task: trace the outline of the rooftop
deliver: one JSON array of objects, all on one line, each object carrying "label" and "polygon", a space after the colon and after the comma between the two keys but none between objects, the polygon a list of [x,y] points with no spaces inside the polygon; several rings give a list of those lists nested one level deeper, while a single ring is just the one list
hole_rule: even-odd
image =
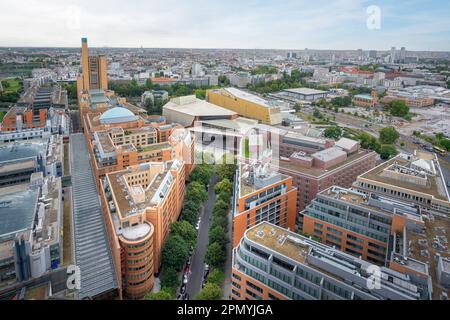
[{"label": "rooftop", "polygon": [[129,122],[138,120],[138,116],[135,116],[131,111],[126,108],[122,107],[115,107],[111,109],[110,109],[102,114],[100,117],[100,123],[105,124],[112,124]]},{"label": "rooftop", "polygon": [[[269,101],[258,96],[242,90],[240,90],[236,88],[231,87],[229,88],[222,89],[226,92],[238,98],[263,106],[269,108],[278,107],[280,106],[274,105],[272,105]],[[218,90],[212,90],[215,91],[220,91],[220,89]]]},{"label": "rooftop", "polygon": [[305,95],[313,95],[324,94],[328,93],[327,91],[323,91],[309,88],[295,88],[293,89],[286,89],[283,91],[294,93]]},{"label": "rooftop", "polygon": [[15,186],[2,188],[0,190],[0,237],[15,233],[27,229],[31,229],[33,224],[39,193],[39,189],[37,188],[31,189],[28,184],[23,184]]},{"label": "rooftop", "polygon": [[[445,191],[445,187],[441,179],[436,175],[424,174],[413,169],[410,171],[406,170],[411,168],[411,164],[418,159],[414,157],[408,159],[401,155],[396,157],[376,167],[360,176],[360,178],[374,181],[395,186],[403,189],[410,190],[424,194],[429,194],[440,200],[448,201]],[[394,179],[393,176],[386,176],[385,172],[393,172],[397,171],[393,166],[407,168],[399,173],[403,176],[417,177],[424,181],[425,185],[411,182],[414,180],[398,179]]]},{"label": "rooftop", "polygon": [[280,171],[288,173],[290,172],[294,173],[307,175],[312,176],[316,178],[319,178],[334,171],[342,168],[347,165],[351,164],[353,162],[358,161],[367,156],[374,153],[373,151],[361,149],[357,152],[348,156],[346,160],[333,166],[326,169],[322,169],[314,167],[310,168],[306,168],[300,167],[294,163],[287,161],[279,161]]},{"label": "rooftop", "polygon": [[164,109],[171,110],[184,113],[190,115],[194,117],[209,116],[234,116],[237,114],[235,112],[218,106],[197,98],[193,95],[194,96],[188,96],[171,99],[163,108]]}]

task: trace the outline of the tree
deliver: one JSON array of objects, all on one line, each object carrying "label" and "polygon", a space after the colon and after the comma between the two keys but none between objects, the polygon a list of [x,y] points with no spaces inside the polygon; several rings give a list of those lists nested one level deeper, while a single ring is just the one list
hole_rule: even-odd
[{"label": "tree", "polygon": [[407,107],[405,102],[400,100],[394,100],[389,103],[389,113],[393,116],[402,117],[406,117],[408,114],[409,116],[409,108]]},{"label": "tree", "polygon": [[224,216],[219,215],[215,215],[213,216],[213,220],[212,222],[213,226],[219,226],[224,230],[222,231],[226,232],[228,228],[228,221],[226,217]]},{"label": "tree", "polygon": [[225,279],[225,276],[223,272],[219,269],[214,269],[209,275],[207,281],[207,283],[214,284],[220,286],[221,286]]},{"label": "tree", "polygon": [[217,200],[220,200],[224,202],[228,202],[230,201],[231,193],[222,192],[218,195]]},{"label": "tree", "polygon": [[164,290],[162,290],[156,293],[149,293],[145,295],[144,300],[173,300],[172,295],[168,292]]},{"label": "tree", "polygon": [[215,284],[207,283],[200,293],[193,299],[198,300],[221,300],[222,298],[222,292],[221,288],[217,285]]},{"label": "tree", "polygon": [[191,173],[189,177],[191,181],[195,181],[200,183],[205,186],[208,185],[212,175],[213,169],[211,165],[204,164],[200,164],[195,167],[195,168]]},{"label": "tree", "polygon": [[161,286],[167,288],[172,292],[174,288],[175,289],[176,289],[179,283],[179,277],[177,272],[174,267],[169,267],[164,269],[162,274],[161,277]]},{"label": "tree", "polygon": [[336,126],[332,127],[330,127],[325,130],[324,135],[327,138],[339,140],[342,136],[342,130],[340,127]]},{"label": "tree", "polygon": [[222,246],[225,246],[226,244],[227,238],[224,229],[220,226],[215,226],[209,230],[209,243],[218,243]]},{"label": "tree", "polygon": [[392,127],[387,127],[380,130],[380,137],[379,139],[381,144],[395,144],[398,139],[400,138],[400,134]]},{"label": "tree", "polygon": [[215,205],[215,208],[223,209],[224,210],[228,210],[230,208],[230,204],[229,202],[225,202],[221,200],[218,200]]},{"label": "tree", "polygon": [[380,151],[380,156],[383,160],[387,160],[393,156],[397,155],[398,153],[397,149],[392,145],[382,145]]},{"label": "tree", "polygon": [[180,236],[182,238],[188,243],[189,247],[195,246],[197,238],[197,232],[195,228],[189,222],[185,221],[179,221],[173,223],[170,228],[171,234]]},{"label": "tree", "polygon": [[162,258],[163,262],[166,267],[172,267],[177,270],[181,270],[180,269],[186,260],[189,254],[189,247],[187,243],[183,238],[178,235],[170,235],[166,241],[163,248],[162,253]]},{"label": "tree", "polygon": [[217,268],[221,268],[225,262],[226,260],[226,254],[224,246],[216,242],[212,243],[208,246],[207,251],[205,257],[205,261],[211,266]]},{"label": "tree", "polygon": [[216,194],[225,193],[231,194],[232,192],[233,187],[231,181],[226,178],[216,184],[215,189]]},{"label": "tree", "polygon": [[186,189],[186,199],[201,203],[207,200],[208,196],[208,194],[205,188],[205,185],[198,181],[194,181],[190,183],[189,184]]}]

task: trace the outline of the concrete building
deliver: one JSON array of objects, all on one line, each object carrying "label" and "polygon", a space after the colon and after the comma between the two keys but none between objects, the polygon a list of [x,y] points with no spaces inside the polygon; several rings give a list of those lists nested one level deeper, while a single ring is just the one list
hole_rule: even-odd
[{"label": "concrete building", "polygon": [[62,195],[61,178],[51,177],[45,177],[40,171],[32,174],[28,183],[0,188],[0,287],[7,286],[34,278],[38,278],[54,269],[57,269],[62,262],[62,245],[60,240],[62,224]]},{"label": "concrete building", "polygon": [[224,88],[220,89],[208,90],[207,97],[208,102],[212,103],[235,112],[241,116],[244,117],[257,120],[264,124],[271,125],[278,125],[282,123],[282,118],[280,106],[276,104],[252,94],[235,88]]},{"label": "concrete building", "polygon": [[418,277],[413,273],[406,272],[402,273],[390,268],[381,267],[379,279],[381,286],[373,286],[373,265],[365,261],[287,230],[266,222],[262,222],[246,231],[238,246],[233,250],[232,271],[232,300],[423,300],[430,300],[432,289],[429,276],[422,278]]},{"label": "concrete building", "polygon": [[185,179],[185,167],[183,162],[176,160],[157,163],[153,162],[131,167],[122,171],[107,174],[101,181],[101,197],[103,209],[106,214],[106,225],[109,232],[112,236],[111,245],[119,282],[123,283],[123,289],[127,297],[133,299],[140,299],[154,287],[154,274],[159,272],[161,261],[162,247],[169,233],[170,224],[178,219],[184,199]]},{"label": "concrete building", "polygon": [[0,186],[4,186],[15,185],[29,182],[31,176],[36,172],[41,172],[46,176],[51,176],[62,177],[64,170],[63,166],[64,162],[63,142],[61,136],[51,136],[46,139],[36,139],[31,141],[11,143],[0,145]]},{"label": "concrete building", "polygon": [[0,131],[20,131],[24,129],[49,128],[53,132],[61,134],[68,134],[69,128],[69,118],[66,112],[68,106],[67,91],[62,89],[59,85],[55,85],[50,87],[44,87],[34,86],[28,89],[21,97],[17,104],[8,110],[2,121]]},{"label": "concrete building", "polygon": [[[360,149],[359,144],[355,141],[343,138],[335,144],[328,140],[318,139],[314,139],[298,135],[288,134],[282,138],[281,142],[280,153],[281,158],[278,164],[280,172],[293,177],[293,185],[298,189],[297,200],[297,210],[301,211],[315,198],[318,193],[334,185],[349,188],[355,182],[358,176],[375,167],[376,164],[377,154],[372,151]],[[302,231],[303,218],[300,213],[297,218],[297,229]]]},{"label": "concrete building", "polygon": [[302,101],[317,101],[322,99],[326,99],[329,93],[328,92],[314,89],[306,88],[298,88],[294,89],[286,89],[282,91],[289,97],[295,100]]},{"label": "concrete building", "polygon": [[394,158],[378,166],[359,176],[353,186],[355,188],[366,193],[373,193],[390,197],[407,202],[416,204],[422,208],[447,214],[450,213],[450,199],[443,175],[439,163],[435,155],[416,151],[416,155],[411,155],[401,154]]},{"label": "concrete building", "polygon": [[[133,114],[130,110],[123,107],[116,107],[102,113],[88,113],[85,117],[85,136],[93,162],[94,175],[99,178],[108,173],[122,170],[130,166],[148,162],[160,162],[175,159],[182,160],[190,166],[193,162],[193,141],[189,132],[184,130],[179,124],[167,124],[164,117],[159,116],[153,117],[145,117]],[[171,135],[178,130],[185,136],[179,138]]]},{"label": "concrete building", "polygon": [[235,184],[233,202],[233,237],[232,242],[234,247],[238,245],[246,230],[258,224],[263,221],[268,221],[276,225],[294,230],[297,211],[295,200],[297,193],[297,189],[293,186],[292,177],[279,173],[270,168],[270,164],[255,163],[239,165]]},{"label": "concrete building", "polygon": [[185,127],[189,127],[194,126],[197,121],[208,120],[232,120],[237,118],[237,113],[235,112],[197,98],[194,94],[191,96],[185,96],[171,99],[167,104],[163,106],[163,116],[167,119],[168,123],[178,123]]},{"label": "concrete building", "polygon": [[169,95],[167,91],[163,90],[154,90],[150,91],[146,91],[142,94],[141,101],[141,106],[144,107],[145,107],[146,101],[149,100],[150,100],[152,105],[154,104],[157,99],[159,99],[164,102],[168,100],[169,99]]},{"label": "concrete building", "polygon": [[320,241],[337,249],[379,265],[387,265],[391,258],[390,254],[394,251],[393,245],[395,233],[400,232],[407,226],[413,228],[422,228],[423,224],[420,210],[417,206],[382,196],[371,194],[367,195],[354,190],[334,186],[320,193],[303,212],[303,228],[302,232],[320,239]]}]

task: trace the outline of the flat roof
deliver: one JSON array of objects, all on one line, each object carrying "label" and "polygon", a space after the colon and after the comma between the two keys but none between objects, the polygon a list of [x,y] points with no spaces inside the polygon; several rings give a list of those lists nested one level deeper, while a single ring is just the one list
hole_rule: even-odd
[{"label": "flat roof", "polygon": [[[427,186],[423,186],[416,184],[406,182],[398,179],[394,179],[380,175],[384,172],[385,168],[386,169],[392,165],[396,164],[407,167],[414,161],[418,159],[411,161],[402,158],[400,155],[382,164],[367,172],[360,176],[360,178],[382,183],[396,187],[421,193],[431,195],[440,200],[448,201],[447,196],[444,194],[446,186],[444,186],[442,182],[435,176],[427,175]],[[437,186],[439,182],[443,185]]]},{"label": "flat roof", "polygon": [[317,159],[318,159],[322,161],[327,162],[342,156],[347,156],[347,152],[338,147],[332,147],[315,153],[310,156]]},{"label": "flat roof", "polygon": [[308,88],[295,88],[291,89],[287,89],[283,90],[283,91],[300,94],[305,95],[310,95],[325,94],[329,92],[325,91]]},{"label": "flat roof", "polygon": [[349,155],[346,160],[335,165],[327,169],[322,169],[314,167],[310,168],[299,167],[299,166],[289,161],[279,161],[280,170],[283,171],[293,172],[292,173],[304,174],[315,177],[317,178],[330,173],[341,168],[342,167],[360,159],[370,154],[374,154],[373,151],[361,149],[359,152]]},{"label": "flat roof", "polygon": [[164,109],[184,113],[190,115],[194,117],[209,116],[235,116],[238,114],[236,112],[220,107],[216,105],[203,100],[199,99],[194,96],[186,96],[172,99],[163,107]]},{"label": "flat roof", "polygon": [[18,232],[27,229],[31,229],[34,219],[39,193],[39,188],[34,189],[28,188],[28,184],[23,184],[21,185],[13,186],[0,189],[0,236]]},{"label": "flat roof", "polygon": [[235,88],[230,87],[228,88],[222,89],[238,98],[263,106],[269,108],[277,107],[278,106],[271,105],[269,101],[258,96],[254,94]]},{"label": "flat roof", "polygon": [[20,159],[36,157],[45,152],[45,147],[46,143],[42,141],[36,141],[32,142],[21,142],[11,143],[0,145],[0,162],[16,160]]}]

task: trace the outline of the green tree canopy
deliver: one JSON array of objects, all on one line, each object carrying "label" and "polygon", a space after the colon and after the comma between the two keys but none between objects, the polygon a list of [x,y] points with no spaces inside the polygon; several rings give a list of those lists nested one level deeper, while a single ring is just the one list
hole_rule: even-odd
[{"label": "green tree canopy", "polygon": [[172,236],[173,235],[177,235],[184,239],[187,243],[188,243],[189,247],[195,246],[197,238],[197,232],[193,225],[186,221],[173,222],[170,228]]},{"label": "green tree canopy", "polygon": [[392,145],[382,145],[380,151],[380,156],[383,160],[387,160],[393,156],[397,155],[398,153],[397,149]]},{"label": "green tree canopy", "polygon": [[171,291],[175,291],[173,289],[177,290],[176,289],[179,283],[179,277],[177,271],[172,267],[168,267],[163,270],[161,277],[161,286],[163,287],[170,288]]},{"label": "green tree canopy", "polygon": [[381,144],[395,144],[398,139],[399,139],[400,135],[393,127],[387,127],[380,130],[380,137],[379,139]]},{"label": "green tree canopy", "polygon": [[226,235],[225,230],[220,226],[215,226],[209,230],[209,243],[219,243],[222,247],[226,245],[227,238]]},{"label": "green tree canopy", "polygon": [[220,287],[218,285],[210,283],[207,283],[200,293],[193,299],[198,300],[221,300],[222,298],[222,291]]},{"label": "green tree canopy", "polygon": [[144,300],[173,300],[171,293],[168,292],[164,290],[162,290],[156,293],[149,293],[145,295]]},{"label": "green tree canopy", "polygon": [[324,135],[325,137],[331,139],[335,139],[337,140],[341,138],[343,133],[341,128],[337,126],[333,126],[326,129],[325,128]]},{"label": "green tree canopy", "polygon": [[405,102],[400,100],[395,100],[389,103],[389,113],[393,116],[402,117],[406,117],[409,113],[409,108],[407,107]]},{"label": "green tree canopy", "polygon": [[225,276],[223,272],[219,269],[214,269],[209,275],[207,281],[207,283],[215,284],[216,285],[221,286],[225,279]]},{"label": "green tree canopy", "polygon": [[218,194],[224,192],[222,193],[226,193],[231,194],[232,192],[233,187],[231,182],[229,179],[225,178],[216,184],[215,188],[215,192]]},{"label": "green tree canopy", "polygon": [[226,254],[224,246],[216,242],[209,244],[205,257],[205,261],[211,266],[217,268],[221,268],[225,262],[226,260]]},{"label": "green tree canopy", "polygon": [[165,266],[169,268],[172,267],[178,270],[182,267],[186,260],[189,254],[189,246],[187,242],[183,238],[178,235],[170,235],[166,241],[163,248],[162,253],[162,259]]}]

